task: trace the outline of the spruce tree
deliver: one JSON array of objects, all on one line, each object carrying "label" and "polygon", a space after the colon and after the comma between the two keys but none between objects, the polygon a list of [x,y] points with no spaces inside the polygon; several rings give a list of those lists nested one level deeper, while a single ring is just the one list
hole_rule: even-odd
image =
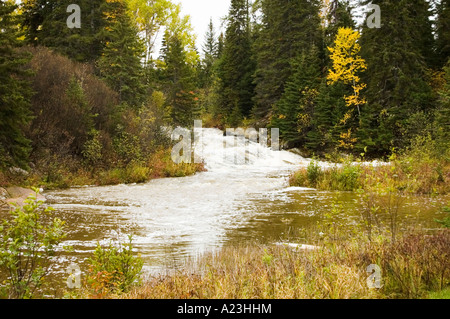
[{"label": "spruce tree", "polygon": [[433,127],[434,136],[437,141],[437,146],[439,150],[444,156],[448,156],[450,145],[450,58],[444,68],[444,77],[445,83],[443,88],[439,93],[440,97],[438,106],[436,110],[435,121]]},{"label": "spruce tree", "polygon": [[350,88],[341,82],[339,82],[332,84],[327,84],[326,79],[323,79],[319,89],[319,93],[315,102],[315,107],[312,122],[312,128],[309,132],[307,137],[306,148],[319,154],[334,151],[338,145],[338,141],[342,132],[344,131],[341,121],[344,115],[348,110],[345,101],[342,97],[346,94],[350,94]]},{"label": "spruce tree", "polygon": [[237,117],[236,114],[241,114],[249,117],[253,104],[252,100],[254,88],[253,82],[254,64],[251,46],[251,34],[249,20],[249,9],[247,0],[232,0],[228,18],[228,23],[225,36],[223,52],[218,67],[218,75],[221,83],[220,92],[220,106],[224,117],[230,119],[233,113],[233,119],[230,124],[235,125]]},{"label": "spruce tree", "polygon": [[205,36],[205,41],[203,47],[203,52],[204,56],[202,68],[202,87],[208,88],[212,85],[213,67],[215,62],[217,58],[217,50],[218,44],[216,40],[215,32],[213,23],[211,18],[208,28],[207,32]]},{"label": "spruce tree", "polygon": [[319,58],[319,51],[314,45],[310,50],[301,52],[297,58],[292,61],[292,68],[294,72],[287,82],[285,90],[281,98],[275,105],[271,122],[271,126],[280,129],[280,136],[283,142],[290,148],[304,145],[307,134],[311,128],[311,121],[314,109],[314,102],[319,88],[321,72],[321,62]]},{"label": "spruce tree", "polygon": [[23,168],[27,168],[30,149],[30,142],[25,136],[24,130],[30,120],[30,107],[31,91],[30,84],[27,78],[29,74],[24,67],[29,60],[29,57],[17,49],[21,44],[18,39],[19,35],[17,28],[18,23],[15,11],[17,6],[3,0],[0,4],[0,168],[15,165]]},{"label": "spruce tree", "polygon": [[144,78],[144,70],[141,61],[145,51],[144,46],[138,35],[137,27],[131,19],[127,11],[126,1],[122,0],[111,0],[107,11],[106,22],[107,27],[105,36],[106,44],[98,63],[100,75],[112,89],[118,93],[120,101],[132,107],[138,108],[145,102],[147,93]]},{"label": "spruce tree", "polygon": [[195,74],[192,66],[187,63],[186,51],[178,34],[170,34],[166,32],[161,50],[162,54],[161,58],[164,62],[164,67],[162,71],[162,82],[167,99],[166,100],[167,106],[171,109],[173,124],[188,127],[192,126],[196,116],[198,115],[199,111],[195,89]]},{"label": "spruce tree", "polygon": [[426,81],[426,65],[422,49],[418,44],[423,42],[421,21],[416,21],[416,4],[406,0],[374,0],[373,3],[379,5],[383,13],[381,29],[371,29],[366,26],[363,27],[361,42],[362,49],[361,54],[369,66],[363,77],[363,82],[367,84],[366,96],[368,104],[363,113],[357,147],[361,152],[366,146],[370,155],[387,155],[393,147],[403,147],[407,145],[408,141],[404,134],[407,127],[407,120],[412,114],[420,112],[429,112],[432,106],[431,91]]},{"label": "spruce tree", "polygon": [[319,15],[320,1],[312,0],[294,0],[286,2],[285,0],[262,0],[262,26],[255,44],[254,51],[256,55],[255,92],[253,115],[256,121],[261,125],[265,125],[269,119],[273,107],[284,93],[286,83],[292,75],[291,62],[304,50],[308,50],[313,44],[322,49],[321,19]]},{"label": "spruce tree", "polygon": [[438,3],[438,7],[437,32],[437,51],[438,67],[442,67],[446,63],[450,57],[450,0],[442,0]]},{"label": "spruce tree", "polygon": [[[325,78],[320,85],[319,92],[315,104],[315,108],[312,117],[312,127],[308,134],[305,146],[311,151],[322,154],[327,151],[332,151],[337,147],[340,134],[347,128],[342,125],[341,121],[348,110],[342,97],[351,95],[351,89],[342,83],[328,84]],[[337,35],[339,28],[348,28],[355,29],[355,23],[351,11],[352,8],[348,1],[334,0],[330,4],[330,8],[327,13],[324,31],[325,63],[325,71],[327,72],[332,66],[332,62],[330,59],[330,52],[327,47],[332,47]]]},{"label": "spruce tree", "polygon": [[36,0],[26,0],[22,2],[22,7],[24,18],[24,28],[26,32],[26,38],[27,42],[33,45],[43,45],[65,55],[74,60],[82,62],[95,62],[100,56],[105,43],[104,35],[103,31],[106,26],[104,16],[108,7],[107,0],[83,0],[76,2],[80,6],[81,14],[81,28],[69,28],[67,25],[67,18],[72,14],[67,12],[67,7],[75,2],[71,0],[52,0],[48,1]]}]

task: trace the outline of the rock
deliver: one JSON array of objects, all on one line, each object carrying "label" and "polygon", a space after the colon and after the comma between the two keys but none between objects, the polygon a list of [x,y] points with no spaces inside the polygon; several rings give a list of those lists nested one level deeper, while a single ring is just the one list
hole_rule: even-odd
[{"label": "rock", "polygon": [[317,246],[316,246],[300,244],[288,243],[277,243],[277,245],[282,246],[288,247],[297,250],[302,250],[306,251],[317,250],[321,248]]},{"label": "rock", "polygon": [[300,156],[304,158],[308,158],[310,154],[308,154],[308,153],[301,150],[297,148],[292,148],[294,149],[289,149],[288,151],[295,154]]},{"label": "rock", "polygon": [[[35,193],[33,190],[15,186],[11,187],[6,188],[6,192],[8,193],[8,198],[6,198],[5,202],[10,206],[15,203],[16,204],[20,206],[24,206],[24,201],[26,200],[28,196],[32,194],[35,195]],[[37,199],[39,200],[46,201],[46,199],[43,195],[39,194],[38,193]]]},{"label": "rock", "polygon": [[0,189],[0,200],[5,200],[10,197],[9,196],[9,195],[7,191],[5,190],[7,189],[1,188]]},{"label": "rock", "polygon": [[25,177],[29,175],[29,174],[26,170],[16,167],[11,167],[10,169],[9,167],[9,172],[12,174],[20,176],[24,176]]}]

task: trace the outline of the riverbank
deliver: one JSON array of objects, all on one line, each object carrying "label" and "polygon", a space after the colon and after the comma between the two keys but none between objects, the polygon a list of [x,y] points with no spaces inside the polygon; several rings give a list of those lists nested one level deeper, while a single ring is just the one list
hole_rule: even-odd
[{"label": "riverbank", "polygon": [[[26,199],[31,195],[36,195],[36,192],[33,190],[28,188],[24,188],[16,186],[12,186],[6,188],[0,187],[0,209],[8,209],[15,205],[23,206]],[[46,201],[46,197],[41,194],[37,194],[37,200]]]},{"label": "riverbank", "polygon": [[[332,241],[323,238],[312,241],[321,248],[314,250],[299,250],[286,245],[254,245],[226,247],[218,252],[209,254],[201,258],[196,265],[188,264],[185,269],[170,275],[153,277],[127,294],[106,296],[107,298],[156,299],[387,299],[412,299],[447,298],[450,283],[450,231],[443,229],[427,235],[421,230],[416,230],[403,234],[394,242],[387,237],[381,236],[371,242],[362,236],[355,236],[346,240]],[[368,283],[368,279],[371,275],[375,280]],[[369,273],[367,267],[372,267]],[[378,268],[380,272],[374,272]]]},{"label": "riverbank", "polygon": [[154,179],[169,177],[183,177],[192,175],[200,172],[205,171],[204,164],[176,164],[172,161],[170,151],[166,149],[162,149],[151,156],[147,162],[132,162],[126,165],[120,165],[109,167],[88,167],[79,163],[71,162],[55,162],[50,166],[36,166],[28,172],[20,169],[11,169],[0,173],[0,187],[18,187],[29,188],[37,186],[45,190],[63,189],[72,187],[83,186],[99,186],[140,183],[144,183]]},{"label": "riverbank", "polygon": [[370,165],[361,160],[356,162],[351,158],[344,159],[339,163],[324,168],[318,160],[312,160],[308,167],[302,168],[290,176],[289,182],[291,186],[306,187],[329,191],[355,191],[383,193],[394,193],[436,196],[450,194],[450,150],[440,153],[434,148],[432,139],[424,139],[400,154],[392,154],[387,165]]}]

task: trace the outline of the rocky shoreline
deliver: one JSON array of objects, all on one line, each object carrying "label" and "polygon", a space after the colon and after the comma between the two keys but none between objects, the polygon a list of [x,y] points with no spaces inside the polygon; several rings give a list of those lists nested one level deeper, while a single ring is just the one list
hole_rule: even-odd
[{"label": "rocky shoreline", "polygon": [[[1,188],[0,186],[0,210],[7,210],[14,206],[15,204],[20,206],[24,206],[24,202],[28,196],[36,193],[32,189],[22,188],[23,187],[11,186],[13,187]],[[38,194],[38,199],[44,201],[47,199],[41,194]]]}]

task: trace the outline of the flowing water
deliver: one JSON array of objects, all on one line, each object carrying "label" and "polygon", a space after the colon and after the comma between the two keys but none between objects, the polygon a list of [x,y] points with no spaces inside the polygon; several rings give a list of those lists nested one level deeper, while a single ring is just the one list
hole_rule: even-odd
[{"label": "flowing water", "polygon": [[[294,188],[288,186],[288,176],[294,171],[309,164],[309,160],[289,152],[276,152],[262,145],[247,141],[245,145],[233,146],[234,137],[224,137],[222,131],[214,129],[203,129],[202,154],[207,171],[190,177],[158,179],[145,184],[98,187],[80,187],[43,193],[48,198],[48,204],[55,208],[57,216],[66,222],[68,236],[63,244],[73,246],[74,252],[63,253],[55,270],[61,274],[70,262],[76,262],[84,270],[86,260],[92,253],[98,243],[106,244],[112,241],[125,241],[128,234],[133,236],[133,245],[145,260],[145,270],[152,272],[162,272],[179,267],[186,258],[219,248],[228,243],[242,243],[256,240],[262,242],[286,241],[291,231],[314,223],[328,211],[335,200],[341,201],[350,214],[358,215],[358,198],[356,194],[343,192],[320,192],[312,189]],[[437,212],[443,204],[430,199],[426,201],[422,198],[407,203],[404,215],[418,223],[428,223],[438,216]],[[245,163],[236,163],[235,154],[245,156]]]}]

